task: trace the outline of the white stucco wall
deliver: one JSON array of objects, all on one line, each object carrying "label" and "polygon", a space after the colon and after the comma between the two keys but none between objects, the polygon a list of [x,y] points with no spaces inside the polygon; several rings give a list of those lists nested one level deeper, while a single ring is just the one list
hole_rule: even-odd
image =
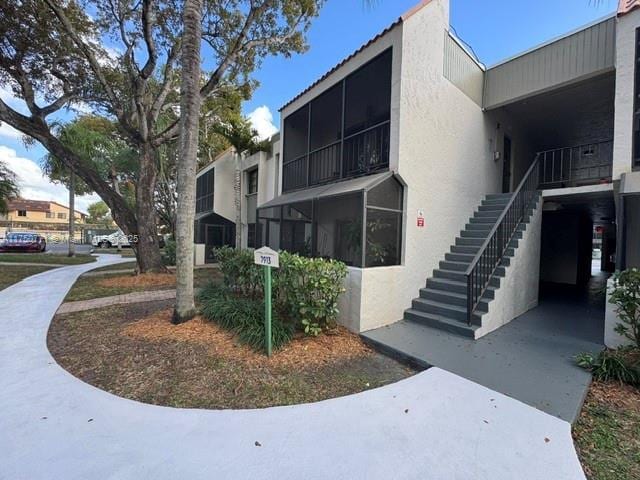
[{"label": "white stucco wall", "polygon": [[482,327],[475,332],[475,337],[479,338],[493,331],[538,305],[541,238],[542,214],[543,199],[539,199],[537,207],[527,226],[522,238],[519,242],[518,247],[507,268],[505,277],[501,279],[501,286],[496,292],[494,300],[490,302],[488,312],[482,318]]},{"label": "white stucco wall", "polygon": [[631,171],[632,165],[633,110],[634,83],[635,71],[635,42],[636,28],[640,27],[640,10],[635,10],[617,19],[616,40],[616,79],[614,137],[613,162],[613,179],[617,181],[622,173]]},{"label": "white stucco wall", "polygon": [[214,180],[214,212],[224,217],[230,221],[235,222],[234,191],[234,182],[235,162],[233,150],[228,150],[214,161],[211,167],[215,169]]},{"label": "white stucco wall", "polygon": [[[397,163],[399,173],[406,183],[406,217],[403,250],[403,266],[380,269],[369,269],[363,273],[363,296],[361,313],[362,331],[400,320],[413,299],[450,247],[485,194],[499,191],[502,164],[493,160],[493,146],[489,140],[495,136],[495,125],[472,100],[443,76],[445,30],[449,24],[449,0],[434,0],[405,19],[402,28],[402,57],[399,108],[399,141]],[[417,227],[417,210],[424,210],[426,224],[424,228]]]}]

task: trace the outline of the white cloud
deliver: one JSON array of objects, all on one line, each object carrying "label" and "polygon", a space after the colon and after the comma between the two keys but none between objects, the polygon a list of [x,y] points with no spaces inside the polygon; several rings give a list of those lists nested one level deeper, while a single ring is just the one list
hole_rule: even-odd
[{"label": "white cloud", "polygon": [[[0,145],[0,161],[4,162],[17,176],[21,197],[29,199],[55,201],[63,205],[68,205],[68,190],[63,186],[52,183],[48,178],[44,176],[42,170],[38,164],[32,160],[18,156],[16,151],[6,146]],[[101,199],[95,194],[76,197],[76,209],[86,212],[88,205]]]},{"label": "white cloud", "polygon": [[3,137],[13,139],[21,139],[23,135],[22,133],[6,123],[0,123],[0,137]]},{"label": "white cloud", "polygon": [[258,133],[259,138],[262,140],[266,139],[277,133],[278,129],[273,122],[273,115],[268,106],[264,105],[259,107],[247,115],[253,127]]}]

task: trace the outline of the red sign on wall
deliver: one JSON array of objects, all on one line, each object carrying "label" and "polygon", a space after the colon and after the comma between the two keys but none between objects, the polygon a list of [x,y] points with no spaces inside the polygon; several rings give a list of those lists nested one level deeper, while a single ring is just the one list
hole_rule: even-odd
[{"label": "red sign on wall", "polygon": [[417,227],[423,228],[425,225],[425,221],[423,217],[418,217],[417,220]]}]

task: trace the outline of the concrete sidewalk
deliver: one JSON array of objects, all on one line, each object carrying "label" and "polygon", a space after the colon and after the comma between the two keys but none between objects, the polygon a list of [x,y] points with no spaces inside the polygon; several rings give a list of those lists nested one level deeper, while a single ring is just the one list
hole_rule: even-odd
[{"label": "concrete sidewalk", "polygon": [[46,349],[46,335],[50,320],[77,276],[93,268],[114,263],[114,259],[102,259],[95,264],[66,267],[35,275],[0,292],[0,450],[2,454],[0,478],[5,479],[205,479],[475,479],[584,479],[572,442],[570,424],[436,367],[396,384],[350,396],[312,404],[256,410],[232,411],[213,411],[152,406],[116,397],[75,379],[58,365]]}]

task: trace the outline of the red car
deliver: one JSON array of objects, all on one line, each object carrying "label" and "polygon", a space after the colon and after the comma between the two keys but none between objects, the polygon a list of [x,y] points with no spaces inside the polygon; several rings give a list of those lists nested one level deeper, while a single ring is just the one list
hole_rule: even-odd
[{"label": "red car", "polygon": [[23,232],[11,232],[13,233],[8,233],[4,242],[0,243],[0,252],[44,252],[46,249],[46,241],[44,237],[38,234]]}]

